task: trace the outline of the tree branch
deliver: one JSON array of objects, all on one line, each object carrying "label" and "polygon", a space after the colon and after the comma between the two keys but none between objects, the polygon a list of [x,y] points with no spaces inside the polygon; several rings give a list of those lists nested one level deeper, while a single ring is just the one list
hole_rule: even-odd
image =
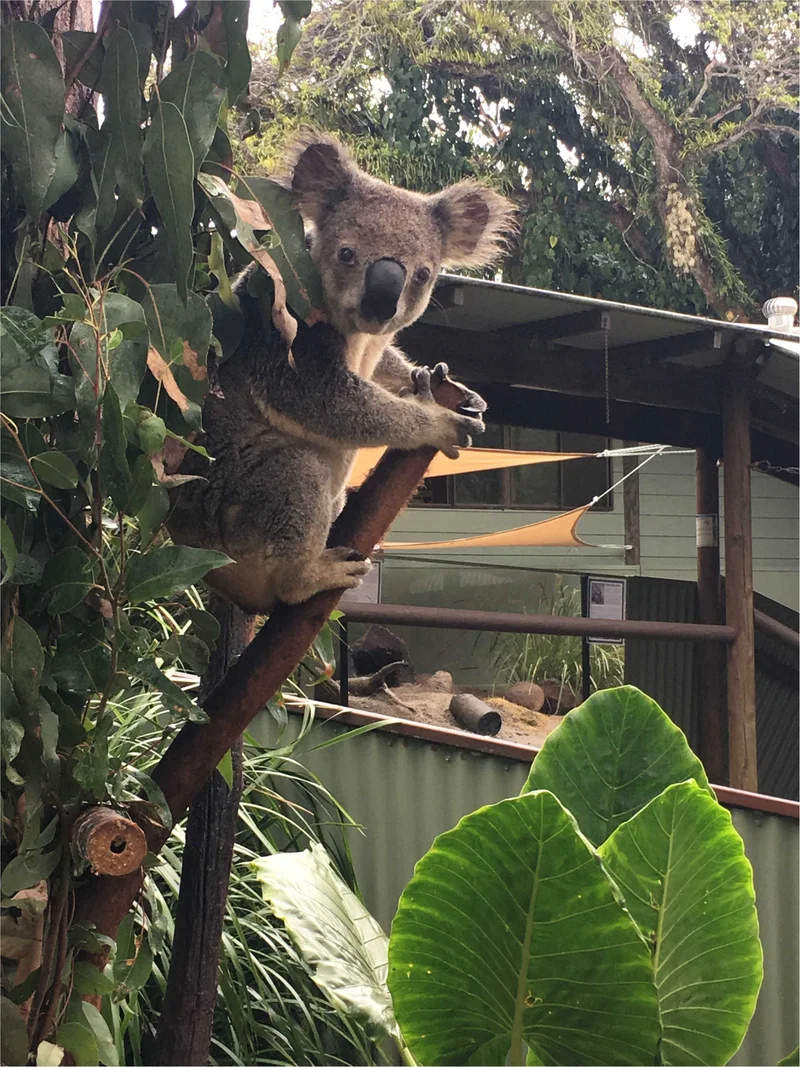
[{"label": "tree branch", "polygon": [[[342,589],[323,592],[306,602],[292,607],[280,603],[256,637],[203,704],[211,722],[203,725],[186,723],[151,775],[163,792],[175,822],[179,820],[210,777],[220,760],[296,667],[337,605]],[[430,447],[410,452],[389,451],[360,489],[351,496],[329,538],[330,545],[347,545],[366,555],[372,552],[421,481],[436,451]],[[144,874],[139,870],[130,875],[116,878],[92,877],[79,891],[76,901],[76,918],[92,921],[100,932],[113,937],[141,889]],[[438,402],[454,411],[463,402],[464,390],[447,380],[434,390]],[[165,829],[152,823],[144,827],[150,851],[157,854],[169,835]]]}]

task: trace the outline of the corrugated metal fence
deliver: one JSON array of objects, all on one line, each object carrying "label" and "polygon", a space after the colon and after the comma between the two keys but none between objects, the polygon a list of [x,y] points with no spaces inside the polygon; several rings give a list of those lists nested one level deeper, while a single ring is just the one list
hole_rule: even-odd
[{"label": "corrugated metal fence", "polygon": [[[797,654],[776,638],[756,629],[757,749],[759,788],[765,794],[792,799],[798,799],[798,759],[799,755]],[[625,680],[652,696],[686,734],[691,746],[697,751],[700,717],[704,714],[698,698],[698,646],[690,642],[628,639],[626,643]],[[632,619],[684,622],[696,622],[696,583],[666,579],[633,577],[627,580],[627,618]],[[797,631],[797,613],[756,594],[756,608]]]},{"label": "corrugated metal fence", "polygon": [[[375,731],[300,757],[364,829],[348,833],[357,875],[367,906],[388,931],[399,896],[420,860],[437,835],[453,827],[463,816],[479,807],[518,794],[530,768],[522,762]],[[738,1066],[775,1064],[798,1043],[798,1018],[798,821],[735,808],[733,818],[753,867],[765,961],[765,979],[755,1016],[743,1047],[732,1062]],[[316,724],[305,750],[346,728],[326,722]]]}]

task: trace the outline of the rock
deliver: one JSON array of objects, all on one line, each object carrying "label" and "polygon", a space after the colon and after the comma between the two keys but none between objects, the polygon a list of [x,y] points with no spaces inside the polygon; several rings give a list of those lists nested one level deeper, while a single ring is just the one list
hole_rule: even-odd
[{"label": "rock", "polygon": [[356,675],[370,675],[388,665],[402,661],[404,664],[386,680],[389,687],[414,682],[414,672],[410,662],[408,648],[405,642],[386,627],[378,625],[371,625],[363,636],[351,645],[351,657],[354,669],[352,673]]},{"label": "rock", "polygon": [[526,708],[537,713],[543,706],[545,699],[545,694],[540,686],[532,682],[517,682],[510,687],[505,694],[506,699],[513,703]]},{"label": "rock", "polygon": [[538,684],[543,693],[544,699],[541,709],[544,714],[563,715],[575,708],[581,701],[569,685],[559,679],[545,679]]},{"label": "rock", "polygon": [[536,729],[545,729],[548,722],[547,717],[519,704],[513,702],[503,697],[488,697],[486,703],[497,710],[506,722],[512,716],[517,720]]},{"label": "rock", "polygon": [[420,676],[417,680],[417,686],[426,692],[433,692],[452,693],[454,688],[452,676],[449,672],[443,671],[438,671],[430,675]]}]

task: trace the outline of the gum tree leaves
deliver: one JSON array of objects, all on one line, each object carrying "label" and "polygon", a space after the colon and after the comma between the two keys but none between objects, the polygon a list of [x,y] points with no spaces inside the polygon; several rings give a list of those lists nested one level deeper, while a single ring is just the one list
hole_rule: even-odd
[{"label": "gum tree leaves", "polygon": [[194,153],[185,121],[178,107],[162,100],[154,115],[144,144],[144,162],[148,180],[162,223],[166,229],[167,245],[174,267],[178,292],[185,305],[188,295],[187,279],[193,264],[194,252],[191,231],[191,225],[194,209]]},{"label": "gum tree leaves", "polygon": [[652,947],[654,980],[657,991],[661,1023],[660,1062],[666,1065],[725,1064],[741,1044],[754,1010],[763,972],[751,868],[729,813],[693,780],[668,787],[630,820],[616,829],[599,850],[602,859],[622,890],[629,911]]},{"label": "gum tree leaves", "polygon": [[669,785],[692,778],[708,791],[708,782],[702,764],[689,747],[684,735],[655,702],[632,685],[597,692],[566,718],[559,729],[547,739],[535,761],[522,793],[534,789],[550,789],[575,817],[582,832],[596,845],[601,844],[616,827],[627,820]]},{"label": "gum tree leaves", "polygon": [[137,603],[148,600],[167,597],[183,590],[203,578],[208,571],[228,564],[233,561],[223,553],[182,546],[167,546],[152,549],[145,554],[134,556],[128,563],[125,579],[125,593],[130,602]]},{"label": "gum tree leaves", "polygon": [[49,37],[41,26],[29,21],[15,21],[4,25],[0,45],[0,86],[3,100],[2,121],[3,152],[13,161],[14,175],[29,215],[34,219],[38,217],[56,168],[56,148],[62,129],[65,92],[60,65]]},{"label": "gum tree leaves", "polygon": [[74,407],[73,380],[58,372],[58,354],[50,329],[28,310],[16,307],[7,307],[0,310],[0,396],[4,413],[13,418],[37,418],[58,415]]},{"label": "gum tree leaves", "polygon": [[127,29],[118,26],[106,39],[106,48],[99,88],[105,103],[106,117],[101,134],[109,139],[108,163],[112,169],[123,205],[130,208],[141,205],[143,197],[142,161],[141,98],[138,76],[138,54],[133,38]]},{"label": "gum tree leaves", "polygon": [[57,615],[66,612],[81,603],[94,584],[96,562],[77,546],[70,546],[50,558],[45,565],[42,578],[42,587],[50,593],[48,608],[49,615]]},{"label": "gum tree leaves", "polygon": [[438,837],[403,893],[392,927],[389,951],[389,985],[397,1018],[410,1050],[421,1063],[442,1065],[523,1063],[523,1041],[541,1062],[551,1064],[639,1064],[652,1062],[658,1035],[658,1018],[648,947],[621,904],[592,847],[578,831],[574,821],[550,792],[538,791],[483,808],[463,818],[455,829]]},{"label": "gum tree leaves", "polygon": [[225,91],[222,68],[217,60],[208,52],[198,50],[177,65],[160,85],[159,93],[162,101],[174,104],[179,110],[185,123],[194,158],[194,173],[198,171],[209,150],[214,139],[220,107],[225,96]]},{"label": "gum tree leaves", "polygon": [[197,429],[201,426],[201,406],[207,390],[207,375],[206,360],[211,337],[211,314],[205,302],[196,294],[190,293],[186,302],[181,301],[177,287],[172,284],[151,285],[143,297],[144,312],[149,328],[151,346],[147,361],[151,371],[177,406],[189,427]]}]

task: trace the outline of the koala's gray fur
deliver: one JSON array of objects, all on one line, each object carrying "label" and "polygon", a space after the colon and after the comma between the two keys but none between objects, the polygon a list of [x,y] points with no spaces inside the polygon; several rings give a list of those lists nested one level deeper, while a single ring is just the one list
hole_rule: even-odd
[{"label": "koala's gray fur", "polygon": [[173,492],[169,529],[176,542],[226,551],[236,564],[210,572],[207,582],[249,613],[268,612],[278,600],[296,604],[325,589],[356,587],[372,564],[346,548],[325,548],[331,524],[343,505],[346,484],[357,448],[382,445],[409,450],[429,444],[452,456],[484,429],[480,416],[486,404],[473,393],[468,404],[476,418],[441,408],[432,399],[430,370],[413,366],[392,343],[396,332],[419,317],[427,306],[435,279],[441,267],[486,265],[495,258],[511,225],[511,206],[503,197],[470,181],[430,196],[399,189],[364,174],[338,142],[324,135],[309,134],[293,145],[283,179],[292,190],[311,237],[311,253],[321,276],[328,324],[300,328],[289,361],[283,339],[263,322],[258,303],[241,283],[237,289],[245,316],[245,333],[237,352],[218,368],[222,395],[209,394],[205,406],[206,446],[216,460],[208,469],[190,452],[181,469],[185,473],[202,473],[208,481],[192,481]]}]

